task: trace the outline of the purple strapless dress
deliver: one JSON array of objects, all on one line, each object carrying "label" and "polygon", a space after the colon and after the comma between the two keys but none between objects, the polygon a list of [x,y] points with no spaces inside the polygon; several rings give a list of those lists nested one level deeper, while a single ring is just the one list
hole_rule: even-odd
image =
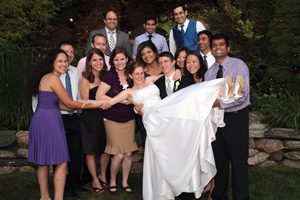
[{"label": "purple strapless dress", "polygon": [[60,111],[59,104],[58,104],[60,100],[54,92],[42,91],[38,91],[38,105],[36,111],[33,115],[30,125],[29,134],[28,159],[28,161],[40,165],[54,165],[61,164],[64,162],[69,161],[69,156],[66,138],[65,132]]}]

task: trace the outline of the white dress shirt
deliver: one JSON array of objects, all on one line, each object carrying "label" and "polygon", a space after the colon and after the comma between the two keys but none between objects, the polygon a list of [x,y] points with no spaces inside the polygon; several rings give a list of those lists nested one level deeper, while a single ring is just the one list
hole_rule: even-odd
[{"label": "white dress shirt", "polygon": [[[175,55],[175,51],[176,53],[177,48],[174,38],[173,33],[173,29],[171,29],[169,36],[169,43],[170,51],[173,55],[174,57]],[[197,21],[196,25],[196,29],[197,33],[198,33],[203,30],[207,30],[206,29],[202,23],[198,21]],[[189,23],[190,20],[186,19],[186,20],[183,25],[184,25],[183,29],[184,31],[185,33],[188,27]],[[181,28],[179,24],[177,24],[178,30],[181,30]]]},{"label": "white dress shirt", "polygon": [[[215,59],[213,55],[211,54],[211,50],[206,56],[208,57],[206,57],[208,70],[215,62]],[[203,55],[201,51],[200,54],[202,55],[203,61],[204,59],[204,53]]]},{"label": "white dress shirt", "polygon": [[[67,69],[71,69],[68,71],[70,78],[72,90],[72,93],[73,101],[77,101],[81,100],[80,92],[79,87],[81,79],[81,76],[79,71],[77,68],[70,65],[69,64],[69,68]],[[32,100],[32,108],[34,113],[36,109],[37,108],[38,100],[38,96],[34,97],[33,95]],[[61,74],[60,79],[64,87],[65,87],[65,78],[66,74],[64,73],[65,74]],[[66,111],[61,111],[61,114],[70,114]]]},{"label": "white dress shirt", "polygon": [[[106,32],[108,45],[110,46],[110,42],[109,44],[111,35],[110,33],[111,33],[105,26],[105,30]],[[112,32],[114,32],[113,37],[115,41],[115,44],[117,44],[116,29]]]}]

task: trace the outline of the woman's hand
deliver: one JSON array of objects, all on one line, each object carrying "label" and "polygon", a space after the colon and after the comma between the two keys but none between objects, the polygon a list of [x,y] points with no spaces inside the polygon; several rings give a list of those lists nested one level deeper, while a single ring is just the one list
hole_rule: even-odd
[{"label": "woman's hand", "polygon": [[128,105],[132,103],[126,99],[119,102],[120,103],[126,105]]},{"label": "woman's hand", "polygon": [[173,78],[174,81],[178,80],[181,81],[182,75],[181,70],[177,69],[176,68]]}]

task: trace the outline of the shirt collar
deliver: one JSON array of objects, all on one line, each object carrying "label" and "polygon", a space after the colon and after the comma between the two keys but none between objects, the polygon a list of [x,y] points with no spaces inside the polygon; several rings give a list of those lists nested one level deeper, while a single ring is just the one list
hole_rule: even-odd
[{"label": "shirt collar", "polygon": [[[188,27],[189,22],[190,20],[186,18],[186,20],[183,25],[184,25],[184,28]],[[181,25],[178,24],[178,29]]]},{"label": "shirt collar", "polygon": [[[212,55],[211,52],[211,50],[206,56],[208,57]],[[200,50],[200,54],[202,55],[203,58],[205,56]]]},{"label": "shirt collar", "polygon": [[173,81],[173,77],[175,72],[175,69],[174,71],[170,77],[167,77],[165,76],[166,79],[171,79],[169,80]]},{"label": "shirt collar", "polygon": [[[153,39],[155,37],[156,33],[154,31],[151,35],[153,36]],[[149,34],[150,35],[146,30],[145,34],[147,38]]]},{"label": "shirt collar", "polygon": [[219,65],[222,65],[224,69],[225,68],[226,68],[227,65],[229,61],[230,61],[229,56],[227,56],[222,63],[218,63],[217,61],[215,62]]},{"label": "shirt collar", "polygon": [[[106,33],[109,34],[110,32],[105,26]],[[113,32],[116,33],[116,29],[115,28]]]}]

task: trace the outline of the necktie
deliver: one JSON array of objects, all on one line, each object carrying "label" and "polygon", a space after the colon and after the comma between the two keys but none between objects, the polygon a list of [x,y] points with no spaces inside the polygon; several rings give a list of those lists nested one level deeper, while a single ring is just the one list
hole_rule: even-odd
[{"label": "necktie", "polygon": [[154,37],[152,35],[148,35],[149,39],[147,40],[152,42],[151,38]]},{"label": "necktie", "polygon": [[167,94],[168,95],[169,95],[173,93],[171,82],[171,81],[168,77],[167,79],[167,92],[166,90]]},{"label": "necktie", "polygon": [[[72,95],[72,91],[70,77],[69,72],[68,74],[69,69],[67,69],[65,79],[65,83],[66,89],[72,101],[73,99]],[[68,111],[68,112],[71,116],[74,112],[75,111]]]},{"label": "necktie", "polygon": [[215,78],[223,78],[223,71],[222,70],[223,66],[221,65],[219,65],[219,69],[217,73],[217,77]]},{"label": "necktie", "polygon": [[113,36],[114,32],[109,32],[110,34],[110,40],[109,44],[111,52],[113,51],[116,45],[115,40]]},{"label": "necktie", "polygon": [[183,30],[184,25],[179,26],[181,27],[181,33],[184,34],[184,28]]},{"label": "necktie", "polygon": [[204,61],[208,69],[208,67],[207,58],[206,60],[207,56],[205,54],[204,57]]}]

